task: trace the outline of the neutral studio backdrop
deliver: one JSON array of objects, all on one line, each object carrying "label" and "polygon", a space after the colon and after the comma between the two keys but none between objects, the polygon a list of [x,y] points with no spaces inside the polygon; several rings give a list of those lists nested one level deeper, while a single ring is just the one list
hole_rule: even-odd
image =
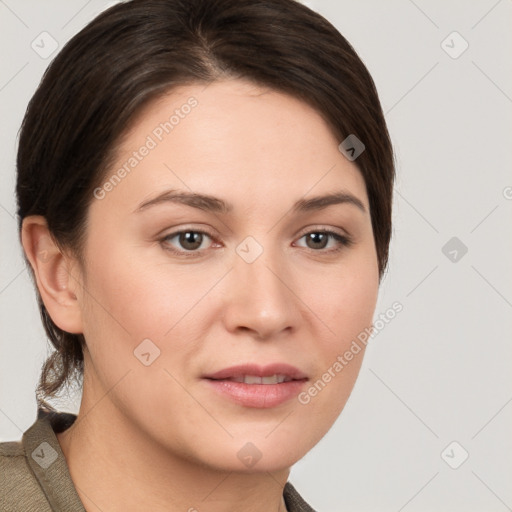
[{"label": "neutral studio backdrop", "polygon": [[[320,0],[303,2],[322,14],[351,42],[368,67],[376,82],[396,151],[398,177],[395,191],[394,227],[389,270],[382,284],[376,317],[398,300],[404,309],[370,342],[358,382],[340,419],[318,446],[292,469],[291,480],[308,502],[321,512],[360,511],[430,511],[501,512],[512,508],[512,264],[512,0]],[[32,42],[39,37],[50,37],[59,48],[101,10],[114,3],[97,0],[0,0],[0,155],[0,441],[17,440],[36,418],[35,388],[42,363],[48,351],[29,275],[24,265],[18,240],[14,193],[17,134],[26,106],[53,55],[44,55]],[[77,413],[78,397],[72,397],[59,408]]]}]

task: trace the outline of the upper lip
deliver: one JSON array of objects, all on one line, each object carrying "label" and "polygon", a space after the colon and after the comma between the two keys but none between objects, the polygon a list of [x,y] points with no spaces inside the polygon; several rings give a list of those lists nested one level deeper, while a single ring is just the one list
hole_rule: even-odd
[{"label": "upper lip", "polygon": [[248,375],[252,376],[265,377],[276,375],[283,375],[293,380],[302,380],[307,379],[308,376],[295,367],[288,364],[280,363],[274,363],[263,366],[252,364],[243,364],[229,367],[213,373],[205,375],[204,378],[216,380],[227,379]]}]

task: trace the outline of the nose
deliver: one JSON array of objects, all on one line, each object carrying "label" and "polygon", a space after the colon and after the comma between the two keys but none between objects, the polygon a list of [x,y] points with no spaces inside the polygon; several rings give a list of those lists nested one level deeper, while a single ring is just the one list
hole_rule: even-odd
[{"label": "nose", "polygon": [[235,253],[233,268],[228,277],[226,303],[223,309],[225,326],[229,332],[242,332],[249,333],[256,339],[263,340],[274,339],[288,335],[297,329],[301,318],[300,307],[301,302],[297,294],[299,283],[290,268],[283,259],[284,255],[272,254],[269,250],[265,250],[254,262],[249,263]]}]

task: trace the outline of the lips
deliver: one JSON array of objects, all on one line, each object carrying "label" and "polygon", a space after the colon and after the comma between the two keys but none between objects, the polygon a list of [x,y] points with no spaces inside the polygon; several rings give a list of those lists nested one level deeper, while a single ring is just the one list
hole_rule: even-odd
[{"label": "lips", "polygon": [[298,394],[308,379],[307,375],[296,368],[287,364],[279,363],[263,366],[248,364],[229,367],[203,377],[208,385],[224,397],[246,407],[259,408],[268,408],[275,407],[289,400]]},{"label": "lips", "polygon": [[307,375],[292,366],[287,364],[276,363],[264,366],[261,366],[250,364],[239,365],[227,368],[205,376],[205,378],[216,380],[227,380],[236,379],[245,376],[250,376],[262,378],[276,376],[284,376],[286,380],[300,380],[307,379]]}]

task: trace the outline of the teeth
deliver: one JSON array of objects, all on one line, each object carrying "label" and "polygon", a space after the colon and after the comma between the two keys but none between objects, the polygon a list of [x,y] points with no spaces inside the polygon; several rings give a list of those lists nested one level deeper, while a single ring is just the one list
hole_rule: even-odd
[{"label": "teeth", "polygon": [[250,375],[238,376],[233,378],[232,381],[248,384],[276,384],[292,380],[290,378],[284,375],[274,374],[276,375],[262,377]]},{"label": "teeth", "polygon": [[244,383],[247,384],[262,384],[262,378],[257,376],[253,376],[248,375],[244,376]]}]

